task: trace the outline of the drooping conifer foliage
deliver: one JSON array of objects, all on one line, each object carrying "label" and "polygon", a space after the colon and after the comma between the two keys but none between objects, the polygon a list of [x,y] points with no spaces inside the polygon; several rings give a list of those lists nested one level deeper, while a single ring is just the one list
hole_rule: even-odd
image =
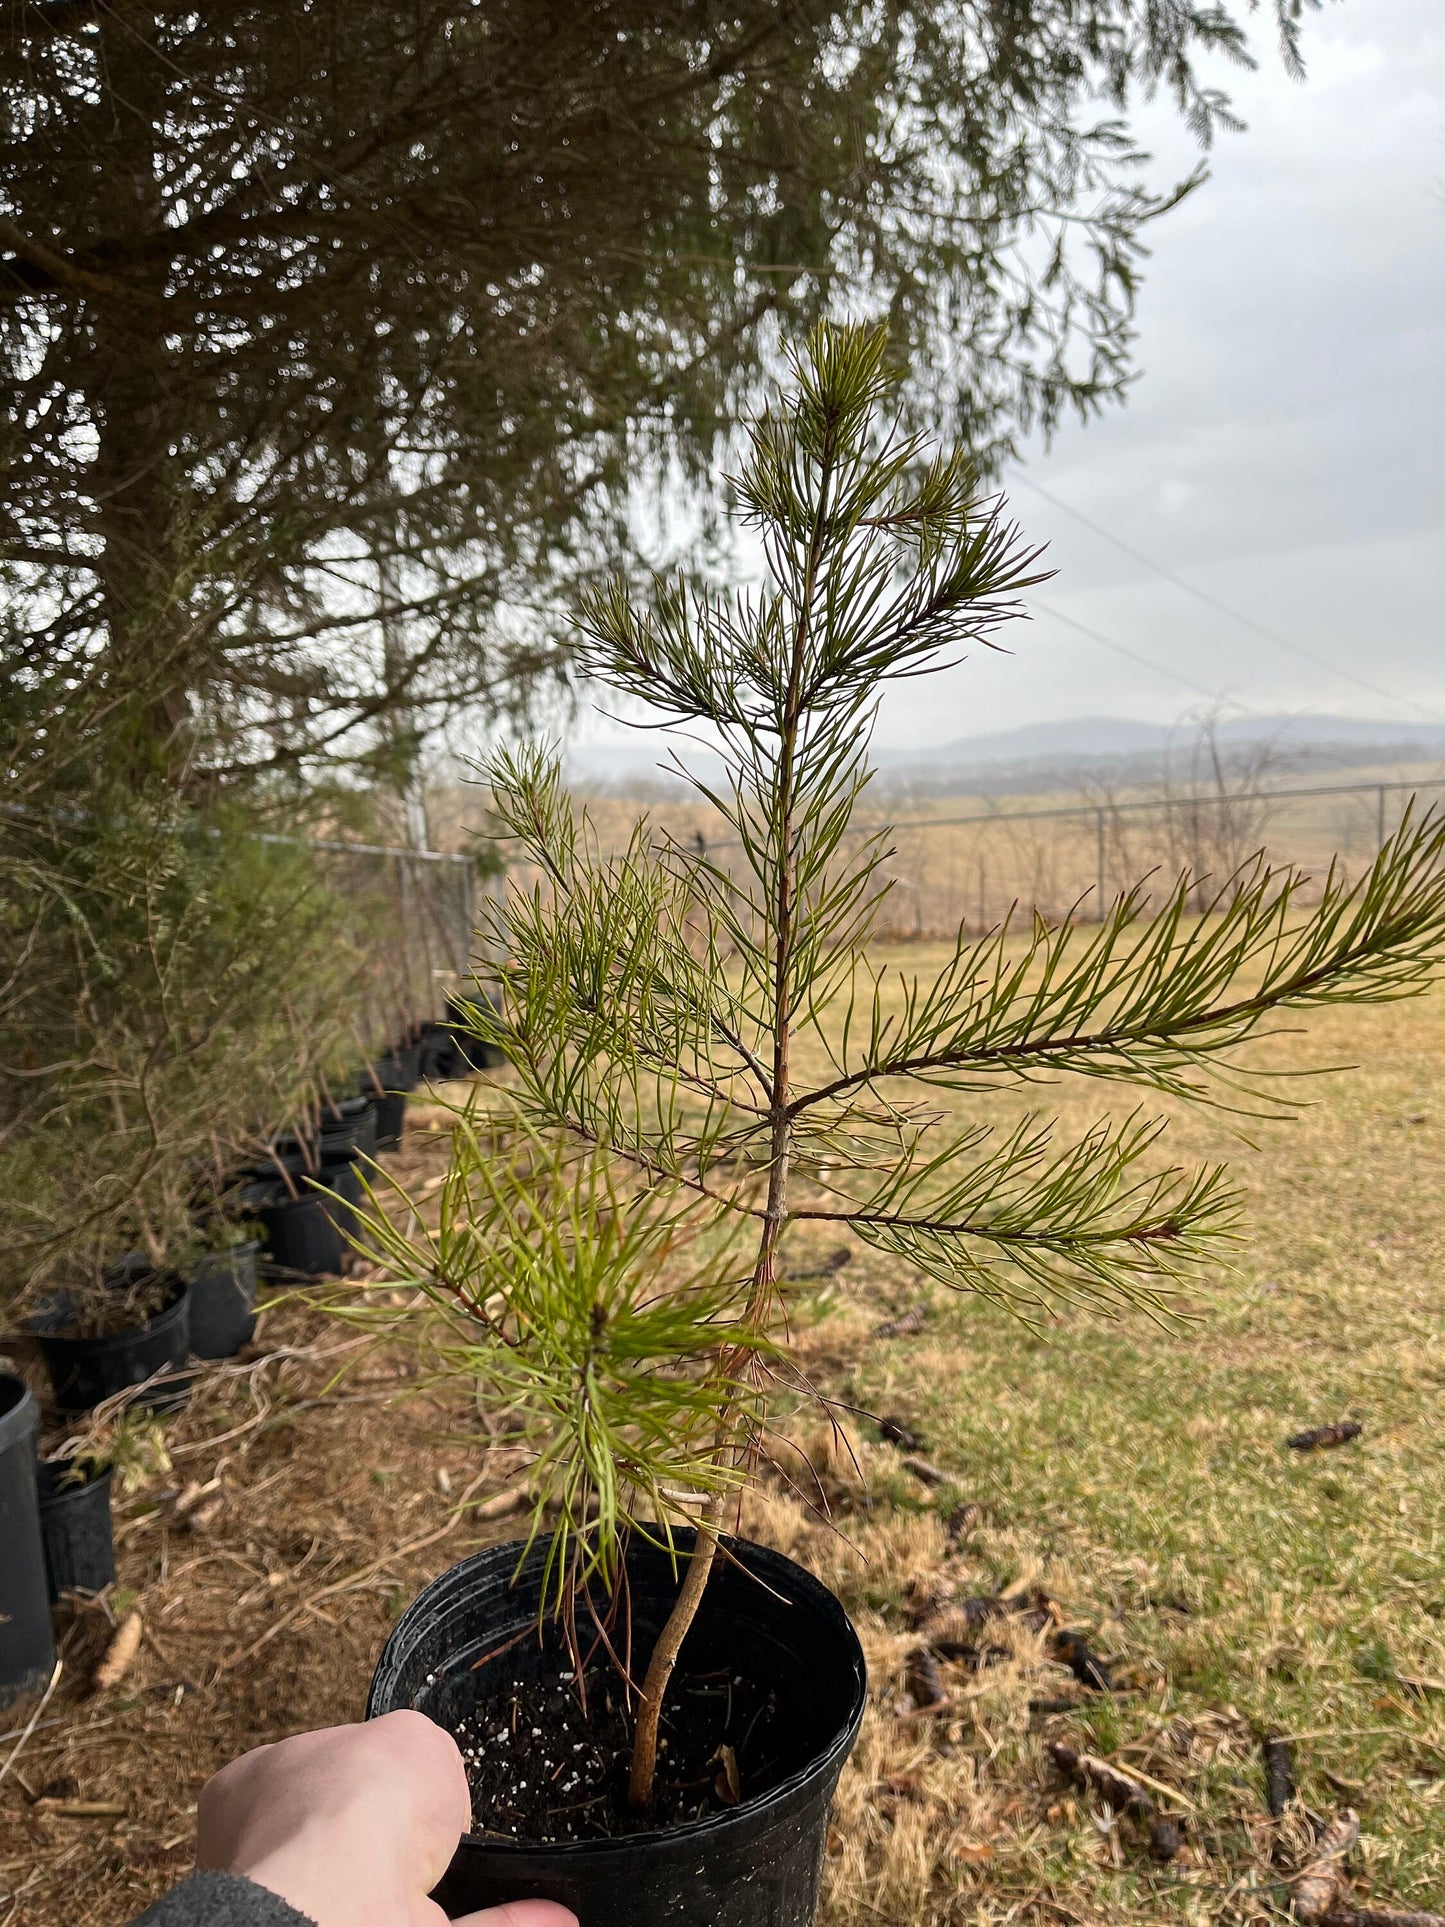
[{"label": "drooping conifer foliage", "polygon": [[728,863],[640,824],[623,851],[609,851],[541,753],[501,755],[490,770],[495,809],[536,882],[515,887],[492,937],[507,954],[501,1014],[477,1004],[471,1023],[515,1065],[510,1138],[477,1110],[460,1118],[436,1231],[378,1208],[372,1222],[398,1273],[420,1290],[415,1339],[441,1369],[474,1375],[532,1431],[538,1523],[555,1516],[551,1597],[565,1615],[583,1587],[608,1587],[621,1535],[660,1519],[699,1527],[684,1587],[640,1689],[632,1796],[648,1803],[663,1690],[736,1498],[763,1450],[769,1387],[789,1376],[778,1253],[790,1224],[826,1223],[958,1289],[988,1294],[1026,1313],[1064,1297],[1099,1307],[1164,1312],[1238,1232],[1238,1197],[1224,1170],[1170,1167],[1148,1109],[1062,1142],[1043,1109],[1013,1131],[940,1117],[933,1091],[975,1092],[1074,1073],[1177,1097],[1276,1105],[1278,1087],[1251,1070],[1247,1047],[1281,1016],[1327,1002],[1381,1002],[1423,991],[1445,957],[1445,821],[1408,819],[1361,878],[1304,879],[1257,863],[1215,883],[1212,915],[1193,917],[1188,877],[1159,915],[1128,894],[1091,925],[964,936],[938,972],[884,983],[867,945],[887,889],[888,837],[854,826],[879,690],[993,636],[1038,576],[1038,563],[960,453],[933,458],[904,423],[882,331],[821,326],[794,364],[792,392],[754,427],[734,499],[763,546],[768,578],[756,592],[722,597],[669,578],[639,602],[621,579],[584,601],[581,650],[589,671],[677,724],[705,727],[720,748],[725,781],[695,785],[727,820],[736,845]]},{"label": "drooping conifer foliage", "polygon": [[[0,694],[25,743],[87,755],[94,728],[125,725],[136,765],[219,776],[345,757],[406,763],[422,731],[459,702],[505,704],[558,666],[534,611],[618,534],[638,470],[703,475],[720,432],[769,363],[779,319],[832,311],[888,317],[895,354],[921,369],[915,400],[981,453],[1023,424],[1097,406],[1125,377],[1141,233],[1171,193],[1142,166],[1124,118],[1142,94],[1165,88],[1203,141],[1229,116],[1201,61],[1242,54],[1249,6],[1155,5],[1149,0],[701,0],[657,7],[628,0],[222,0],[200,7],[127,0],[16,0],[0,13],[0,360],[10,400],[0,441],[0,558],[6,592]],[[1304,0],[1269,0],[1290,57]]]}]

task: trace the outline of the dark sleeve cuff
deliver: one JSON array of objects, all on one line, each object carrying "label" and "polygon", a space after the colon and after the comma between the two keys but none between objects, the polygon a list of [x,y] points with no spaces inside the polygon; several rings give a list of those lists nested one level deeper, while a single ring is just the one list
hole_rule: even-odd
[{"label": "dark sleeve cuff", "polygon": [[194,1873],[151,1905],[135,1921],[131,1927],[315,1927],[311,1921],[274,1893],[242,1876],[223,1872]]}]

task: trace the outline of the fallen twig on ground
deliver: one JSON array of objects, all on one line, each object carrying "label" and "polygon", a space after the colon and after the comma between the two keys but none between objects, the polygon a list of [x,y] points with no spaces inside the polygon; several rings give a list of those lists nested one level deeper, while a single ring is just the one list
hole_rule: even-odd
[{"label": "fallen twig on ground", "polygon": [[1445,1927],[1445,1917],[1435,1913],[1384,1908],[1366,1908],[1331,1912],[1322,1917],[1320,1927]]},{"label": "fallen twig on ground", "polygon": [[472,1480],[459,1501],[451,1508],[443,1525],[398,1546],[354,1572],[322,1588],[292,1608],[246,1648],[218,1661],[218,1673],[225,1673],[253,1658],[267,1643],[322,1600],[362,1585],[399,1559],[421,1550],[449,1535],[460,1522],[468,1507],[471,1497],[486,1476],[484,1471]]},{"label": "fallen twig on ground", "polygon": [[26,1724],[20,1731],[16,1743],[0,1768],[0,1782],[14,1769],[22,1750],[34,1732],[62,1674],[63,1662],[57,1659],[48,1682],[39,1701]]},{"label": "fallen twig on ground", "polygon": [[1153,1800],[1141,1781],[1100,1759],[1061,1742],[1055,1742],[1050,1749],[1053,1760],[1062,1772],[1097,1793],[1116,1811],[1131,1811],[1143,1817],[1153,1816],[1155,1810]]},{"label": "fallen twig on ground", "polygon": [[926,1302],[921,1302],[901,1314],[884,1321],[873,1328],[872,1337],[879,1339],[916,1335],[923,1330],[928,1320],[930,1309]]},{"label": "fallen twig on ground", "polygon": [[949,1482],[949,1475],[922,1457],[915,1455],[908,1455],[903,1458],[903,1464],[906,1470],[928,1487],[935,1488]]}]

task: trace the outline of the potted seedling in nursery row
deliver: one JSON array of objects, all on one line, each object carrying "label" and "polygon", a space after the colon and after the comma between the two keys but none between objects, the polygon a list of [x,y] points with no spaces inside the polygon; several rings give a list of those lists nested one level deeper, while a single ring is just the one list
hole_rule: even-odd
[{"label": "potted seedling in nursery row", "polygon": [[111,1501],[113,1486],[129,1497],[151,1477],[171,1470],[171,1462],[161,1421],[142,1406],[122,1408],[93,1416],[85,1430],[71,1435],[37,1465],[39,1512],[50,1598],[53,1602],[69,1591],[93,1596],[116,1579]]},{"label": "potted seedling in nursery row", "polygon": [[471,1027],[516,1066],[510,1094],[459,1115],[436,1230],[373,1197],[367,1227],[414,1295],[414,1344],[531,1436],[536,1513],[528,1540],[479,1553],[434,1582],[401,1618],[382,1656],[367,1710],[419,1707],[458,1735],[472,1780],[474,1820],[438,1893],[452,1914],[535,1893],[566,1902],[587,1926],[802,1927],[815,1916],[829,1798],[865,1711],[863,1655],[841,1606],[809,1573],[730,1530],[763,1451],[771,1385],[790,1378],[779,1282],[779,1245],[791,1223],[823,1223],[943,1283],[1020,1306],[1166,1307],[1237,1228],[1237,1198],[1222,1169],[1168,1169],[1155,1158],[1162,1125],[1137,1114],[1063,1143],[1039,1117],[1002,1131],[944,1120],[924,1097],[1077,1072],[1187,1098],[1223,1068],[1232,1102],[1248,1079],[1236,1051],[1282,1010],[1406,996],[1425,987],[1445,945],[1445,833],[1436,821],[1407,822],[1357,883],[1332,875],[1307,909],[1299,877],[1255,865],[1221,883],[1211,916],[1187,919],[1190,879],[1151,917],[1140,891],[1120,898],[1096,925],[964,939],[933,979],[884,983],[865,948],[886,889],[887,836],[858,827],[867,741],[880,688],[993,633],[1038,569],[960,456],[932,459],[893,419],[885,337],[876,331],[824,327],[797,359],[793,393],[755,426],[735,498],[764,551],[770,580],[736,599],[663,579],[644,608],[619,583],[594,595],[581,614],[585,669],[677,723],[706,725],[726,774],[700,789],[736,839],[731,867],[643,826],[611,856],[540,754],[503,754],[490,769],[494,806],[536,881],[509,894],[502,1010],[470,1006]]},{"label": "potted seedling in nursery row", "polygon": [[190,1353],[190,1287],[178,1269],[148,1251],[136,1250],[112,1259],[98,1251],[68,1256],[54,1287],[29,1320],[52,1382],[55,1404],[64,1413],[85,1412],[131,1387],[145,1385],[144,1401],[155,1409],[174,1411],[187,1402],[192,1381],[184,1369]]}]

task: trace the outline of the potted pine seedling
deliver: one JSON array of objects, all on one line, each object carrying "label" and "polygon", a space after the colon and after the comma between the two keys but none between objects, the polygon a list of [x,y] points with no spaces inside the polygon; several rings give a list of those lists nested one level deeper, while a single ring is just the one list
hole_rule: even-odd
[{"label": "potted pine seedling", "polygon": [[50,1599],[53,1603],[68,1591],[94,1596],[116,1578],[111,1502],[114,1486],[126,1495],[136,1493],[151,1476],[169,1471],[171,1464],[162,1426],[153,1413],[124,1407],[64,1441],[58,1450],[38,1463],[39,1513]]},{"label": "potted pine seedling", "polygon": [[188,1401],[191,1381],[184,1369],[190,1353],[190,1287],[164,1254],[184,1239],[164,1240],[151,1235],[146,1247],[111,1257],[102,1252],[68,1254],[30,1323],[48,1371],[57,1408],[64,1413],[83,1413],[125,1391],[144,1385],[143,1402],[157,1410],[176,1410]]},{"label": "potted pine seedling", "polygon": [[221,1182],[215,1196],[195,1210],[193,1236],[181,1269],[190,1289],[190,1344],[193,1355],[205,1361],[233,1357],[250,1341],[256,1326],[255,1302],[260,1244],[255,1225],[243,1214],[239,1199]]},{"label": "potted pine seedling", "polygon": [[363,1196],[359,1168],[378,1147],[378,1113],[363,1093],[337,1101],[325,1096],[307,1107],[299,1124],[266,1139],[264,1152],[244,1173],[256,1188],[247,1187],[246,1204],[262,1231],[267,1260],[273,1272],[297,1278],[326,1276],[342,1270],[349,1237],[359,1229],[355,1211]]},{"label": "potted pine seedling", "polygon": [[399,1148],[403,1137],[410,1090],[414,1087],[407,1083],[404,1066],[396,1052],[385,1052],[372,1061],[368,1059],[357,1080],[358,1092],[369,1098],[375,1117],[375,1149],[390,1150]]},{"label": "potted pine seedling", "polygon": [[1001,1130],[939,1116],[937,1091],[973,1093],[1074,1072],[1180,1098],[1255,1089],[1237,1052],[1282,1012],[1407,996],[1427,985],[1445,944],[1445,832],[1436,820],[1408,821],[1358,882],[1331,874],[1306,908],[1302,878],[1254,864],[1219,885],[1209,917],[1186,919],[1190,879],[1151,917],[1141,890],[1121,897],[1096,924],[964,938],[935,975],[886,984],[866,945],[887,890],[888,838],[857,820],[879,690],[993,634],[1038,568],[960,455],[931,457],[894,418],[884,335],[823,327],[796,360],[792,393],[754,426],[735,501],[767,557],[768,582],[735,598],[664,579],[641,607],[620,582],[593,595],[580,614],[585,669],[675,723],[706,726],[726,775],[696,788],[730,826],[732,863],[642,826],[612,854],[540,753],[502,753],[489,770],[495,808],[534,881],[509,892],[501,1008],[469,1001],[462,1019],[516,1068],[513,1086],[459,1112],[435,1230],[411,1204],[368,1200],[368,1228],[410,1293],[410,1334],[429,1376],[452,1376],[531,1444],[532,1527],[524,1541],[480,1552],[433,1583],[399,1620],[374,1677],[368,1712],[419,1707],[458,1736],[473,1784],[473,1822],[437,1895],[452,1914],[533,1894],[564,1901],[587,1927],[804,1927],[815,1915],[829,1799],[865,1711],[864,1659],[841,1604],[800,1566],[738,1536],[739,1503],[766,1454],[770,1396],[806,1390],[788,1358],[779,1248],[792,1224],[824,1224],[952,1287],[1035,1312],[1059,1300],[1159,1314],[1237,1232],[1238,1199],[1223,1171],[1160,1164],[1161,1123],[1137,1113],[1064,1143],[1041,1117]]}]

